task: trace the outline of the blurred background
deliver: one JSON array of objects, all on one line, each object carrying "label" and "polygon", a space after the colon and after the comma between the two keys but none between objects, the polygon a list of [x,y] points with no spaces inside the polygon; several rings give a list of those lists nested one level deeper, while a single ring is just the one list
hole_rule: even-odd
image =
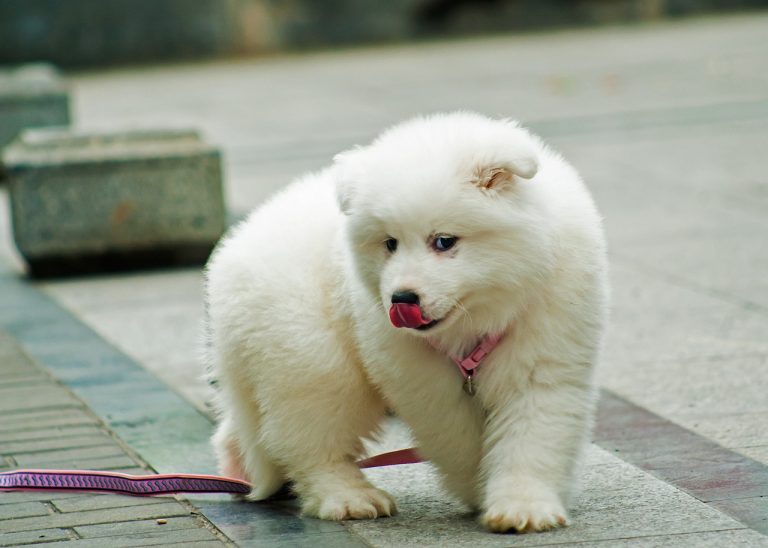
[{"label": "blurred background", "polygon": [[622,23],[655,21],[694,15],[730,12],[765,7],[766,0],[398,0],[386,2],[366,0],[127,0],[1,0],[0,12],[0,64],[45,60],[67,67],[88,67],[179,59],[192,59],[273,53],[282,51],[425,39],[439,37]]}]

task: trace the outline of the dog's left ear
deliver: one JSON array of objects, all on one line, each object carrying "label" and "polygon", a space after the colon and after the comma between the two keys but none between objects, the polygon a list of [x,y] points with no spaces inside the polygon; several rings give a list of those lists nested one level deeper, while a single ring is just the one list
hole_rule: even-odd
[{"label": "dog's left ear", "polygon": [[530,179],[535,176],[539,168],[538,156],[541,152],[535,138],[515,122],[506,120],[495,124],[495,130],[484,145],[484,155],[475,158],[475,167],[472,173],[472,183],[482,189],[494,189],[499,190],[513,184],[516,178]]},{"label": "dog's left ear", "polygon": [[534,156],[529,156],[524,158],[520,158],[513,164],[508,162],[477,166],[473,174],[472,183],[480,188],[487,189],[500,189],[513,183],[516,176],[526,179],[530,179],[535,176],[538,170],[538,162]]}]

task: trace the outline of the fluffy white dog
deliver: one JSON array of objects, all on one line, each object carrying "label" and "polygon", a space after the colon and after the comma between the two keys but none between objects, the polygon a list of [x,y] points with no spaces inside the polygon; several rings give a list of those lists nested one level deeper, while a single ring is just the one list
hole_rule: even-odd
[{"label": "fluffy white dog", "polygon": [[[242,477],[255,484],[250,499],[259,500],[274,494],[286,480],[292,480],[306,514],[332,520],[389,516],[396,511],[391,496],[369,484],[355,463],[363,451],[362,438],[374,436],[388,405],[411,427],[422,454],[437,466],[449,490],[481,514],[481,521],[493,532],[544,530],[567,524],[566,508],[581,450],[589,434],[595,399],[592,376],[604,323],[607,293],[605,244],[598,212],[575,170],[516,123],[463,112],[417,118],[389,129],[368,146],[343,152],[328,169],[301,178],[261,206],[222,241],[207,267],[211,367],[220,384],[220,422],[214,443],[224,474]],[[481,344],[493,349],[476,370],[458,368],[455,363]]]}]

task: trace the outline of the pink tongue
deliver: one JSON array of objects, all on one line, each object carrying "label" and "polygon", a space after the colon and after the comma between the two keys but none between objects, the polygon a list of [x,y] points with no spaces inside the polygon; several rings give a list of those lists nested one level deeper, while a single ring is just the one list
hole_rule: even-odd
[{"label": "pink tongue", "polygon": [[396,327],[416,328],[429,323],[431,320],[425,319],[422,315],[421,310],[418,304],[402,303],[394,303],[389,310],[389,316],[392,324]]}]

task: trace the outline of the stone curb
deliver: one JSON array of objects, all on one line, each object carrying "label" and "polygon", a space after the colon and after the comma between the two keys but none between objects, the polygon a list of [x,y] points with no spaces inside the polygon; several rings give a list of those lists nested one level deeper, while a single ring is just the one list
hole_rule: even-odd
[{"label": "stone curb", "polygon": [[36,129],[24,131],[3,153],[3,162],[8,173],[14,239],[33,276],[59,275],[161,265],[202,264],[226,228],[226,216],[222,186],[221,158],[219,151],[203,142],[193,130],[167,131],[154,130],[96,133],[81,133],[60,129]]}]

